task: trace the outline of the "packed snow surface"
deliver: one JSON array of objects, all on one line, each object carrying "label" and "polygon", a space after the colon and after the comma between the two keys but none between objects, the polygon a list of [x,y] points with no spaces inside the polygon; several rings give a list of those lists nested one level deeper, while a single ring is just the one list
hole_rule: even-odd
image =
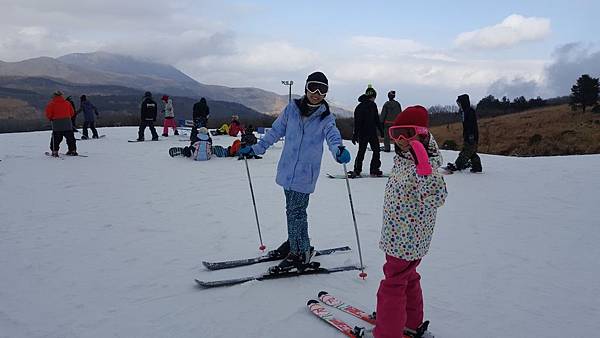
[{"label": "packed snow surface", "polygon": [[[358,271],[247,283],[225,288],[199,289],[193,279],[212,280],[259,274],[268,268],[269,263],[221,271],[207,271],[200,262],[256,256],[261,252],[245,164],[233,158],[214,158],[204,163],[167,155],[170,147],[187,145],[172,136],[159,142],[127,143],[138,135],[136,128],[100,128],[103,139],[78,142],[78,151],[90,157],[54,159],[45,155],[51,132],[0,134],[0,337],[337,337],[341,334],[309,313],[305,303],[323,289],[367,310],[374,309],[385,255],[378,249],[385,179],[359,179],[350,181],[368,279],[360,280]],[[431,248],[420,267],[425,300],[425,315],[436,338],[493,337],[598,337],[600,333],[600,155],[522,158],[482,155],[484,174],[457,173],[445,177],[450,195],[439,213]],[[325,150],[320,180],[309,204],[310,237],[316,248],[350,245],[354,251],[317,258],[325,267],[359,263],[358,253],[345,180],[325,178],[325,173],[342,173],[342,169]],[[276,165],[283,145],[280,141],[259,160],[248,160],[263,238],[268,249],[274,249],[287,237],[283,189],[275,184]],[[394,154],[382,153],[383,171],[390,171]],[[227,136],[214,137],[215,144],[230,145],[235,138]],[[358,326],[364,323],[334,311],[336,315]],[[445,161],[454,161],[457,152],[444,152]],[[353,157],[358,149],[347,141]],[[367,169],[371,154],[367,152],[365,163]]]}]

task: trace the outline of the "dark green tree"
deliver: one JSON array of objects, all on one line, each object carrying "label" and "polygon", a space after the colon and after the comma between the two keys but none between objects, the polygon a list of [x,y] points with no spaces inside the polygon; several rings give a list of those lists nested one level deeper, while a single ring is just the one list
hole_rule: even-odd
[{"label": "dark green tree", "polygon": [[586,107],[596,105],[599,97],[600,86],[599,85],[599,79],[590,77],[588,74],[584,74],[577,80],[576,84],[572,86],[571,90],[570,101],[569,105],[570,105],[572,109],[576,109],[576,107],[581,106],[584,112],[586,111]]}]

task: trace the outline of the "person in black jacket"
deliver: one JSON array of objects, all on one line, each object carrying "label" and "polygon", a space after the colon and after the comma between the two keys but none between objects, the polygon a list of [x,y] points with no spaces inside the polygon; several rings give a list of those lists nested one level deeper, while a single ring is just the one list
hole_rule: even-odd
[{"label": "person in black jacket", "polygon": [[71,119],[74,133],[78,132],[77,128],[76,127],[76,123],[77,111],[75,107],[75,104],[71,96],[68,96],[66,99],[71,105],[75,113]]},{"label": "person in black jacket", "polygon": [[139,129],[138,133],[138,137],[137,141],[144,141],[144,132],[146,127],[150,127],[149,128],[152,134],[152,141],[158,141],[158,135],[155,129],[154,124],[156,120],[157,116],[157,104],[152,98],[152,93],[148,91],[144,93],[144,98],[141,104],[141,120]]},{"label": "person in black jacket", "polygon": [[193,106],[193,116],[194,124],[197,128],[204,127],[208,128],[207,124],[208,118],[210,111],[205,98],[203,96],[198,103],[197,101]]},{"label": "person in black jacket", "polygon": [[364,94],[358,98],[359,103],[356,107],[354,113],[354,129],[352,143],[355,144],[358,142],[359,148],[354,165],[354,170],[348,173],[349,177],[354,178],[360,176],[362,171],[362,164],[367,147],[369,144],[373,152],[372,158],[370,164],[370,174],[374,176],[380,176],[383,174],[380,168],[381,164],[380,157],[380,147],[378,133],[383,136],[383,130],[380,121],[377,106],[375,102],[376,94],[375,90],[370,84]]},{"label": "person in black jacket", "polygon": [[477,118],[475,110],[471,107],[469,97],[467,94],[463,94],[457,97],[457,103],[462,113],[463,123],[463,147],[456,160],[455,163],[448,163],[447,169],[453,171],[466,169],[470,164],[471,168],[470,172],[481,172],[482,170],[481,160],[477,153],[479,137],[478,130]]}]

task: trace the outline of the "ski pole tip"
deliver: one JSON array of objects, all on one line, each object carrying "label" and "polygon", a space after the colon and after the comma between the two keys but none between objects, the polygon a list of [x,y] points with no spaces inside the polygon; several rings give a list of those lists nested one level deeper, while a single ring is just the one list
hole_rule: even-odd
[{"label": "ski pole tip", "polygon": [[265,251],[266,247],[265,245],[261,245],[259,248],[260,251]]},{"label": "ski pole tip", "polygon": [[360,272],[359,274],[359,277],[364,280],[367,278],[367,273],[363,271],[364,272]]}]

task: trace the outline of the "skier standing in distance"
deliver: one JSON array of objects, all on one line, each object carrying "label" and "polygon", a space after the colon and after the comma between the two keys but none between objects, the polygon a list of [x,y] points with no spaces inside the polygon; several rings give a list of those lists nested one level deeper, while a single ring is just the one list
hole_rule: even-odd
[{"label": "skier standing in distance", "polygon": [[392,126],[394,121],[398,114],[400,114],[402,110],[401,105],[398,101],[395,100],[396,93],[393,90],[387,93],[389,100],[383,105],[381,115],[381,120],[383,124],[384,152],[391,152],[390,139],[388,133],[388,129]]},{"label": "skier standing in distance", "polygon": [[370,175],[375,176],[382,176],[380,156],[380,147],[378,133],[383,135],[383,130],[379,118],[378,110],[375,101],[377,93],[370,84],[364,93],[358,99],[359,103],[356,107],[354,113],[354,128],[352,142],[354,144],[359,143],[359,147],[354,164],[354,170],[349,172],[348,175],[351,179],[361,176],[362,164],[367,147],[369,144],[373,152],[370,164]]},{"label": "skier standing in distance", "polygon": [[58,157],[59,146],[64,136],[66,139],[68,150],[67,155],[77,156],[76,145],[71,118],[75,115],[72,105],[63,97],[62,91],[58,90],[53,93],[53,97],[47,105],[45,109],[46,116],[51,123],[52,127],[52,133],[50,145],[51,153],[52,157]]},{"label": "skier standing in distance", "polygon": [[310,242],[308,234],[307,210],[310,194],[314,192],[320,170],[323,150],[324,139],[334,159],[339,163],[349,163],[351,154],[343,147],[342,139],[328,104],[324,99],[328,91],[328,78],[321,72],[314,72],[308,76],[305,86],[305,94],[302,98],[294,100],[287,105],[273,124],[271,128],[257,144],[240,149],[241,156],[245,156],[254,154],[261,155],[272,145],[282,137],[286,140],[278,163],[276,183],[283,187],[286,200],[286,207],[288,239],[276,250],[286,257],[279,265],[272,268],[271,272],[282,272],[294,269],[301,269],[308,264],[314,253],[314,248],[310,246]]},{"label": "skier standing in distance", "polygon": [[421,278],[416,269],[424,256],[428,252],[436,220],[437,209],[444,204],[447,192],[443,177],[437,170],[443,162],[437,144],[428,129],[428,111],[422,106],[407,107],[397,118],[388,132],[395,145],[394,165],[385,189],[383,208],[383,222],[379,247],[385,252],[386,261],[383,267],[384,277],[380,284],[377,294],[376,324],[373,334],[376,338],[423,337],[429,322],[423,322],[423,298],[420,283]]},{"label": "skier standing in distance", "polygon": [[163,109],[164,117],[163,128],[163,132],[162,137],[168,137],[168,128],[171,127],[174,131],[174,135],[179,135],[176,124],[175,119],[174,109],[172,99],[167,95],[162,95],[162,101],[164,105]]},{"label": "skier standing in distance", "polygon": [[193,105],[193,117],[194,125],[196,128],[207,127],[208,129],[208,117],[210,114],[210,110],[204,97],[203,96],[200,100]]},{"label": "skier standing in distance", "polygon": [[157,116],[157,104],[152,98],[151,92],[145,92],[143,100],[141,104],[140,109],[141,118],[137,141],[144,141],[144,132],[146,127],[149,127],[152,135],[152,141],[158,141],[158,135],[154,126]]},{"label": "skier standing in distance", "polygon": [[454,171],[466,169],[471,164],[471,172],[476,173],[482,172],[481,158],[477,155],[479,136],[476,112],[471,106],[469,96],[466,94],[461,94],[456,101],[462,114],[463,134],[463,147],[454,163],[448,163],[446,169],[450,171]]},{"label": "skier standing in distance", "polygon": [[98,112],[96,107],[88,100],[86,95],[81,95],[80,100],[80,106],[76,114],[83,112],[84,118],[83,130],[81,139],[89,139],[88,132],[88,126],[92,132],[92,138],[99,138],[98,133],[95,127],[95,118],[98,117]]}]

